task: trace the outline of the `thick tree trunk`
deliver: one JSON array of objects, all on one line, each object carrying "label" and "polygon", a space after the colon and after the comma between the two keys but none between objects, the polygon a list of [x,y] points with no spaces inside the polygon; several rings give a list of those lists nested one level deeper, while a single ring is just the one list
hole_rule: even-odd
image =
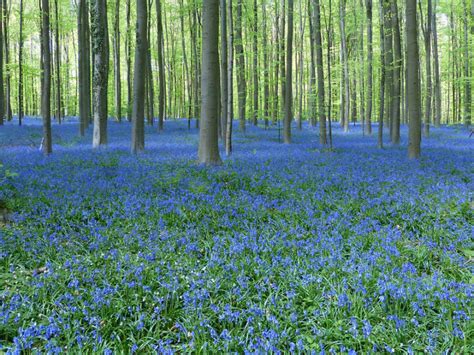
[{"label": "thick tree trunk", "polygon": [[159,69],[158,78],[159,82],[158,115],[158,130],[160,131],[164,129],[165,103],[165,74],[164,61],[163,54],[164,56],[163,43],[163,32],[162,13],[161,0],[156,0],[157,24],[157,43],[158,71]]},{"label": "thick tree trunk", "polygon": [[291,124],[293,117],[293,107],[292,84],[293,50],[293,0],[288,0],[288,22],[287,35],[286,58],[285,93],[285,101],[284,130],[283,134],[284,136],[284,143],[288,144],[291,143]]},{"label": "thick tree trunk", "polygon": [[394,49],[393,76],[393,93],[391,105],[392,105],[391,115],[392,121],[391,138],[392,144],[397,145],[400,143],[400,109],[401,87],[401,69],[402,65],[401,42],[398,11],[396,0],[391,0],[392,20],[393,45]]},{"label": "thick tree trunk", "polygon": [[114,99],[115,103],[115,117],[118,122],[121,122],[121,116],[122,118],[121,110],[122,112],[121,103],[121,83],[120,60],[120,0],[115,0],[115,10],[114,33],[114,79],[115,95]]},{"label": "thick tree trunk", "polygon": [[201,121],[199,147],[198,158],[200,164],[209,165],[221,164],[218,147],[218,116],[219,60],[218,45],[219,21],[217,21],[219,14],[219,0],[204,0],[202,8],[203,9],[202,18],[203,23],[202,40],[202,75],[201,90],[202,94],[201,103]]},{"label": "thick tree trunk", "polygon": [[237,69],[238,102],[239,120],[239,127],[242,132],[245,132],[245,127],[246,121],[245,117],[246,107],[246,91],[245,68],[245,60],[243,47],[242,28],[242,0],[237,0],[237,10],[235,36],[235,46]]},{"label": "thick tree trunk", "polygon": [[132,122],[132,145],[131,149],[134,154],[138,153],[144,150],[145,143],[144,138],[144,125],[145,103],[145,84],[146,76],[145,76],[147,61],[147,50],[148,46],[147,41],[147,0],[137,0],[137,17],[136,38],[135,55],[134,72],[133,95]]},{"label": "thick tree trunk", "polygon": [[41,38],[42,60],[42,74],[41,107],[41,111],[43,123],[43,134],[42,151],[46,156],[52,153],[51,121],[51,60],[50,37],[50,19],[49,0],[41,0],[42,10],[42,29]]},{"label": "thick tree trunk", "polygon": [[93,64],[94,68],[93,73],[93,116],[94,120],[93,141],[93,147],[96,148],[107,144],[107,121],[108,117],[107,106],[108,75],[109,55],[107,19],[106,0],[93,0],[93,5],[91,10],[92,36],[92,46]]},{"label": "thick tree trunk", "polygon": [[234,59],[233,57],[234,45],[233,40],[234,36],[232,6],[232,1],[230,0],[227,3],[227,16],[229,27],[229,34],[227,46],[228,63],[227,64],[227,89],[228,97],[226,111],[226,120],[225,147],[227,157],[232,154],[232,140],[233,106],[233,63]]},{"label": "thick tree trunk", "polygon": [[332,89],[331,61],[332,39],[332,4],[331,0],[329,0],[329,18],[327,28],[327,61],[328,83],[328,119],[327,117],[328,123],[328,133],[329,147],[332,151],[333,144],[332,137]]},{"label": "thick tree trunk", "polygon": [[419,63],[418,32],[417,23],[416,2],[412,0],[406,0],[406,15],[407,61],[407,78],[406,76],[407,86],[408,114],[409,124],[409,141],[408,150],[409,158],[416,159],[420,157],[421,129],[421,115]]},{"label": "thick tree trunk", "polygon": [[321,29],[321,25],[320,4],[319,0],[314,0],[314,10],[315,14],[314,19],[315,43],[316,55],[317,69],[318,91],[318,106],[319,126],[320,135],[319,139],[321,145],[327,145],[326,122],[325,91],[324,82],[323,61],[322,42]]}]

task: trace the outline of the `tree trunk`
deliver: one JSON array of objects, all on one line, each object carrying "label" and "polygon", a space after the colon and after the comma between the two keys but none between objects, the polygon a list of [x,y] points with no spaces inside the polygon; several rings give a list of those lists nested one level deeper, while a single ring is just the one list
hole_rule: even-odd
[{"label": "tree trunk", "polygon": [[392,121],[392,133],[391,138],[392,144],[397,145],[400,143],[400,109],[401,87],[401,66],[402,62],[401,45],[401,40],[399,23],[398,8],[396,0],[391,0],[392,20],[393,45],[394,51],[393,76],[393,94],[391,103],[392,107],[391,115]]},{"label": "tree trunk", "polygon": [[349,79],[348,58],[348,54],[346,41],[345,24],[345,20],[346,0],[340,0],[340,19],[341,41],[341,53],[343,68],[344,95],[343,121],[343,128],[344,132],[349,132],[349,122],[350,100],[350,86]]},{"label": "tree trunk", "polygon": [[133,95],[132,124],[132,153],[136,154],[144,150],[144,125],[145,103],[145,76],[147,61],[147,50],[148,46],[147,41],[147,0],[137,0],[136,4],[137,8],[137,17],[136,38],[135,55],[134,72]]},{"label": "tree trunk", "polygon": [[58,0],[54,0],[55,12],[55,21],[56,19],[55,28],[55,47],[56,51],[55,52],[56,84],[56,117],[60,125],[61,122],[61,114],[62,110],[61,99],[61,78],[60,63],[61,55],[59,43],[59,24],[60,18],[59,20]]},{"label": "tree trunk", "polygon": [[257,0],[254,0],[254,6],[253,11],[254,9],[253,36],[253,88],[254,92],[253,103],[254,107],[253,108],[253,124],[257,127],[258,121],[258,114],[259,100],[258,77],[259,73],[258,66],[258,15]]},{"label": "tree trunk", "polygon": [[43,122],[43,135],[42,150],[45,155],[48,155],[52,153],[51,122],[51,61],[50,38],[50,25],[49,0],[41,0],[42,8],[42,29],[41,38],[42,60],[42,74],[41,107],[41,111]]},{"label": "tree trunk", "polygon": [[121,84],[120,61],[120,0],[115,0],[115,10],[114,33],[114,77],[115,95],[114,99],[115,103],[115,117],[118,122],[121,122],[122,113],[121,104]]},{"label": "tree trunk", "polygon": [[372,14],[372,0],[366,0],[366,10],[368,23],[367,24],[368,51],[368,56],[367,87],[367,97],[366,120],[366,133],[371,136],[372,132],[372,114],[373,92],[373,47]]},{"label": "tree trunk", "polygon": [[4,93],[4,75],[3,52],[3,17],[4,13],[3,12],[3,7],[1,3],[0,6],[0,59],[0,126],[4,124],[5,109],[4,104],[5,100]]},{"label": "tree trunk", "polygon": [[320,135],[319,140],[321,145],[327,145],[326,122],[325,91],[324,82],[323,61],[322,42],[321,29],[321,25],[320,4],[319,0],[314,0],[314,4],[313,2],[315,16],[314,17],[315,44],[316,54],[317,69],[318,91],[318,106],[319,126]]},{"label": "tree trunk", "polygon": [[332,105],[332,86],[331,63],[332,38],[332,4],[331,0],[329,0],[329,18],[327,28],[327,60],[328,82],[328,129],[329,147],[331,150],[333,146],[332,135],[332,123],[331,119]]},{"label": "tree trunk", "polygon": [[93,141],[93,147],[96,148],[107,144],[107,122],[108,116],[107,107],[108,73],[109,56],[108,39],[107,19],[106,0],[93,0],[93,4],[91,14],[92,46],[93,64],[94,68],[93,73],[93,116],[94,120]]},{"label": "tree trunk", "polygon": [[416,159],[420,157],[421,129],[421,112],[419,62],[418,33],[417,23],[416,2],[412,0],[406,0],[406,21],[407,55],[407,77],[406,75],[407,87],[408,115],[409,123],[409,141],[408,150],[409,158]]},{"label": "tree trunk", "polygon": [[316,87],[316,72],[315,49],[315,11],[314,0],[309,0],[308,3],[310,27],[310,83],[309,109],[310,111],[310,123],[313,128],[316,124]]},{"label": "tree trunk", "polygon": [[291,143],[291,124],[293,117],[293,106],[292,87],[293,47],[293,0],[288,0],[288,19],[286,55],[286,67],[285,84],[286,82],[285,91],[285,104],[284,127],[284,143],[287,144]]},{"label": "tree trunk", "polygon": [[204,0],[202,8],[203,12],[202,15],[203,26],[202,35],[202,61],[201,90],[202,94],[201,101],[201,121],[198,158],[200,164],[209,165],[221,164],[218,147],[218,113],[219,67],[218,39],[219,27],[218,17],[219,15],[219,0]]},{"label": "tree trunk", "polygon": [[226,133],[227,131],[226,127],[227,121],[228,99],[228,60],[227,45],[228,47],[227,38],[227,17],[226,15],[227,11],[226,0],[220,0],[221,39],[220,43],[221,45],[220,68],[221,71],[220,76],[221,93],[220,97],[221,101],[220,123],[220,135],[221,139],[225,142]]},{"label": "tree trunk", "polygon": [[469,18],[467,4],[466,0],[463,0],[464,10],[464,73],[464,124],[468,129],[471,124],[471,99],[472,101],[471,92],[471,81],[472,79],[470,75],[471,66],[470,64],[471,62],[469,44],[469,35],[468,28]]},{"label": "tree trunk", "polygon": [[[381,65],[380,82],[379,88],[380,92],[379,99],[379,109],[378,132],[378,147],[383,149],[383,130],[384,116],[385,90],[386,86],[385,84],[386,78],[385,42],[384,25],[384,21],[381,21],[380,26],[380,61]],[[383,0],[380,0],[379,7],[380,18],[384,19]],[[413,0],[406,0],[411,1]]]},{"label": "tree trunk", "polygon": [[4,42],[0,45],[4,45],[5,55],[5,84],[6,88],[5,95],[5,112],[7,120],[10,121],[12,120],[11,95],[11,86],[9,64],[9,42],[8,37],[9,15],[10,12],[7,5],[7,0],[3,0],[2,4],[3,8],[3,20],[1,25],[3,26],[3,34]]},{"label": "tree trunk", "polygon": [[18,113],[19,125],[22,126],[22,120],[24,112],[23,103],[23,58],[22,60],[23,54],[23,42],[24,44],[23,35],[23,0],[20,0],[20,21],[19,40],[18,63],[18,68],[19,66],[18,73]]},{"label": "tree trunk", "polygon": [[132,40],[131,35],[131,3],[130,5],[131,0],[126,0],[126,53],[127,75],[127,119],[130,123],[132,114],[132,95],[131,62],[131,44]]},{"label": "tree trunk", "polygon": [[[427,0],[427,22],[425,26],[424,24],[423,17],[421,13],[421,25],[423,33],[424,40],[425,54],[426,87],[425,106],[425,122],[423,132],[426,137],[429,137],[429,132],[431,120],[432,112],[432,82],[431,61],[432,27],[431,23],[432,19],[432,0]],[[420,7],[420,14],[421,12],[421,3],[419,3]]]},{"label": "tree trunk", "polygon": [[229,36],[227,46],[228,63],[227,70],[227,89],[228,97],[226,111],[226,124],[225,145],[226,155],[230,156],[232,152],[232,140],[233,106],[233,55],[234,45],[233,41],[234,37],[233,26],[232,1],[230,0],[227,3],[227,16],[229,27]]},{"label": "tree trunk", "polygon": [[392,124],[393,118],[391,114],[392,112],[392,105],[394,92],[393,77],[393,45],[392,22],[391,0],[383,0],[383,10],[382,8],[384,19],[384,50],[385,54],[384,57],[385,77],[384,81],[385,85],[384,104],[384,124],[388,125],[390,136],[392,136]]},{"label": "tree trunk", "polygon": [[242,0],[238,0],[237,3],[236,32],[235,30],[235,45],[237,68],[238,101],[239,121],[239,127],[242,132],[245,132],[245,125],[246,91],[245,68],[245,60],[243,47],[242,28]]},{"label": "tree trunk", "polygon": [[162,13],[161,0],[156,0],[157,24],[157,48],[158,66],[159,74],[158,72],[159,88],[158,116],[158,130],[160,131],[164,129],[165,103],[165,74],[163,54],[164,54],[163,47],[163,32]]},{"label": "tree trunk", "polygon": [[433,42],[433,48],[434,70],[434,76],[435,106],[434,122],[434,126],[438,128],[441,124],[442,110],[442,104],[440,74],[440,68],[438,50],[438,44],[437,21],[436,15],[437,5],[438,1],[435,0],[432,16]]},{"label": "tree trunk", "polygon": [[267,30],[267,23],[266,4],[264,3],[262,8],[263,22],[263,39],[262,44],[263,48],[264,76],[264,116],[265,128],[268,128],[269,122],[269,65],[268,61]]}]

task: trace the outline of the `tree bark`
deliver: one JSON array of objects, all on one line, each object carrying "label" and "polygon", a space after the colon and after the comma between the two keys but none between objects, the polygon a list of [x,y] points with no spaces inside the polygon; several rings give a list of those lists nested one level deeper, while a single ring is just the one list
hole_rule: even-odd
[{"label": "tree bark", "polygon": [[417,23],[416,2],[412,0],[406,0],[406,16],[407,50],[407,77],[406,75],[407,87],[408,115],[409,123],[409,135],[408,154],[410,159],[418,159],[420,156],[421,130],[421,118],[420,87],[419,64],[418,32]]},{"label": "tree bark", "polygon": [[259,89],[258,85],[259,83],[258,76],[259,72],[258,67],[258,15],[257,0],[254,0],[254,4],[253,11],[254,9],[253,36],[253,95],[254,93],[253,102],[253,125],[257,126],[258,122],[259,94]]},{"label": "tree bark", "polygon": [[392,21],[391,0],[384,0],[383,2],[384,30],[384,50],[385,54],[384,57],[385,77],[384,84],[385,82],[384,109],[384,124],[388,125],[390,136],[390,140],[392,135],[392,123],[393,119],[392,114],[392,105],[394,93],[393,72],[393,44]]},{"label": "tree bark", "polygon": [[94,68],[93,73],[93,116],[94,120],[93,141],[93,147],[96,148],[107,144],[107,121],[108,117],[107,106],[108,75],[109,53],[108,38],[107,19],[106,0],[93,0],[93,5],[91,10],[92,36],[92,46],[93,64]]},{"label": "tree bark", "polygon": [[55,52],[56,84],[56,117],[60,125],[61,121],[61,114],[62,110],[61,97],[61,73],[60,69],[61,55],[59,43],[59,23],[60,19],[59,17],[58,0],[54,0],[55,12]]},{"label": "tree bark", "polygon": [[136,38],[135,55],[134,72],[133,95],[132,122],[132,153],[136,154],[144,150],[145,145],[144,136],[144,124],[145,102],[145,76],[147,61],[147,0],[137,0],[136,4],[137,8],[137,17]]},{"label": "tree bark", "polygon": [[366,0],[367,26],[368,50],[368,55],[367,86],[367,97],[366,120],[365,122],[366,126],[366,133],[371,136],[372,132],[372,114],[373,92],[373,42],[372,7],[372,0]]},{"label": "tree bark", "polygon": [[202,61],[201,90],[202,94],[201,101],[201,121],[199,145],[198,158],[200,164],[207,165],[212,165],[221,164],[221,160],[218,148],[218,106],[219,70],[218,36],[219,30],[219,22],[217,21],[219,14],[219,0],[204,0],[202,8],[203,11],[202,16],[203,25],[202,36]]},{"label": "tree bark", "polygon": [[23,35],[23,0],[20,0],[20,19],[19,40],[18,63],[19,68],[18,71],[18,117],[20,127],[22,124],[22,119],[24,114],[23,101],[23,42],[24,44]]},{"label": "tree bark", "polygon": [[419,3],[420,7],[421,21],[421,27],[423,32],[425,52],[425,62],[426,80],[425,113],[424,111],[425,118],[425,122],[423,128],[423,132],[426,137],[430,136],[429,135],[430,126],[432,119],[432,80],[431,57],[432,53],[431,49],[432,39],[432,0],[427,0],[427,9],[426,26],[423,20],[423,16],[421,12],[421,3]]},{"label": "tree bark", "polygon": [[220,96],[221,102],[220,109],[221,107],[220,118],[220,135],[221,139],[225,142],[226,133],[227,131],[226,127],[227,121],[228,99],[228,71],[227,34],[227,11],[226,0],[220,0],[220,5],[221,35],[221,39],[220,43],[221,45],[220,68],[221,72],[220,75],[221,94]]},{"label": "tree bark", "polygon": [[319,139],[321,145],[327,145],[326,122],[325,91],[324,82],[323,59],[322,45],[321,26],[320,4],[319,0],[314,0],[314,10],[315,14],[314,19],[314,23],[315,39],[316,43],[315,47],[316,51],[317,73],[318,87],[318,106],[319,126],[320,135]]},{"label": "tree bark", "polygon": [[316,86],[316,72],[315,49],[315,11],[314,0],[308,0],[309,17],[310,39],[310,93],[309,100],[310,120],[310,124],[314,127],[316,123]]},{"label": "tree bark", "polygon": [[4,107],[6,117],[8,121],[12,121],[11,96],[11,86],[9,66],[9,43],[8,36],[9,14],[9,10],[7,4],[7,0],[3,0],[1,5],[3,8],[3,18],[1,26],[3,26],[3,41],[0,45],[4,45],[5,55],[5,109]]},{"label": "tree bark", "polygon": [[4,105],[5,101],[4,92],[4,71],[3,50],[3,43],[4,45],[3,36],[3,15],[4,17],[3,7],[1,3],[0,6],[0,59],[0,126],[4,124],[5,109]]},{"label": "tree bark", "polygon": [[158,72],[159,88],[158,113],[158,130],[161,131],[164,129],[165,103],[165,76],[164,61],[163,57],[164,53],[163,48],[163,32],[162,13],[161,0],[156,0],[157,24],[157,48],[158,66],[159,74]]},{"label": "tree bark", "polygon": [[263,39],[262,44],[263,50],[264,72],[264,118],[265,128],[268,128],[269,124],[269,114],[270,116],[269,109],[269,69],[268,56],[267,33],[267,23],[266,4],[264,3],[262,8],[263,22]]},{"label": "tree bark", "polygon": [[[380,149],[383,148],[383,133],[384,115],[385,99],[386,91],[385,93],[386,83],[385,85],[386,77],[386,69],[385,62],[386,64],[385,55],[385,42],[384,21],[382,20],[380,24],[380,58],[381,68],[379,90],[379,108],[378,131],[378,146]],[[384,19],[383,0],[380,0],[379,7],[380,18]],[[406,0],[409,1],[414,1],[412,0]]]},{"label": "tree bark", "polygon": [[115,0],[115,10],[114,33],[114,77],[115,95],[114,99],[115,103],[115,117],[118,122],[121,122],[122,113],[121,102],[121,81],[120,58],[120,0]]},{"label": "tree bark", "polygon": [[229,27],[229,34],[227,46],[228,63],[227,70],[227,89],[228,97],[226,111],[226,124],[225,145],[226,155],[230,156],[232,152],[232,148],[233,110],[233,63],[234,59],[233,57],[234,45],[233,41],[234,37],[233,21],[232,2],[231,0],[227,1],[227,16]]},{"label": "tree bark", "polygon": [[126,0],[126,53],[127,75],[127,119],[130,123],[132,114],[132,95],[131,62],[131,40],[132,42],[131,35],[131,8],[130,4],[131,0]]},{"label": "tree bark", "polygon": [[350,87],[349,78],[348,59],[348,55],[346,39],[345,22],[346,0],[341,0],[339,9],[340,13],[340,20],[341,42],[341,53],[343,68],[344,95],[344,105],[342,118],[343,118],[343,129],[346,134],[349,130],[349,122],[350,100]]},{"label": "tree bark", "polygon": [[235,36],[235,47],[237,67],[237,75],[238,97],[239,125],[239,129],[243,132],[245,132],[245,128],[246,94],[245,66],[245,60],[243,47],[242,28],[242,0],[237,0],[237,10]]},{"label": "tree bark", "polygon": [[41,38],[42,60],[42,74],[41,107],[41,111],[43,123],[43,136],[42,151],[46,156],[52,153],[51,121],[51,60],[50,37],[50,19],[49,0],[41,0],[42,10],[42,29]]},{"label": "tree bark", "polygon": [[468,12],[467,1],[463,0],[464,10],[464,73],[464,124],[468,129],[471,124],[471,104],[472,100],[471,93],[471,81],[472,79],[470,73],[471,69],[471,62],[469,44],[469,34],[468,29],[469,17]]},{"label": "tree bark", "polygon": [[392,107],[391,115],[392,121],[392,133],[391,138],[392,144],[397,145],[400,143],[400,109],[401,87],[401,67],[402,61],[400,28],[399,23],[398,8],[396,0],[391,0],[392,20],[393,45],[394,51],[393,74],[393,94],[391,103]]},{"label": "tree bark", "polygon": [[441,124],[442,110],[441,81],[440,80],[440,69],[438,49],[438,43],[437,20],[436,13],[438,0],[436,0],[433,7],[432,18],[433,40],[433,49],[434,71],[434,81],[435,103],[434,126],[438,128]]},{"label": "tree bark", "polygon": [[288,19],[286,55],[285,95],[285,104],[284,127],[284,143],[287,144],[291,143],[291,124],[293,117],[293,104],[292,87],[293,47],[293,0],[288,0]]}]

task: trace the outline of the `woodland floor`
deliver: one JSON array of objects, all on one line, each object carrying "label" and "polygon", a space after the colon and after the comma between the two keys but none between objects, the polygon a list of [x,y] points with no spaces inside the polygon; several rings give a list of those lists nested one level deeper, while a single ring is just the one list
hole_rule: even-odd
[{"label": "woodland floor", "polygon": [[293,130],[293,145],[278,143],[278,130],[249,127],[246,134],[235,133],[235,154],[220,167],[208,169],[196,166],[197,129],[187,130],[186,122],[167,121],[162,134],[147,126],[146,152],[136,157],[129,153],[131,130],[130,123],[109,123],[109,146],[105,149],[91,151],[91,129],[86,138],[78,138],[77,122],[53,126],[54,154],[45,158],[38,150],[41,140],[41,124],[36,122],[20,127],[10,124],[0,128],[0,161],[13,175],[0,184],[0,200],[4,201],[11,220],[0,225],[0,351],[31,350],[45,352],[195,352],[297,352],[307,350],[341,352],[473,352],[473,235],[474,139],[459,127],[432,129],[430,138],[423,140],[421,161],[407,160],[405,127],[401,146],[376,149],[376,135],[363,137],[359,125],[344,135],[337,124],[334,128],[334,152],[324,152],[318,144],[317,129]]}]

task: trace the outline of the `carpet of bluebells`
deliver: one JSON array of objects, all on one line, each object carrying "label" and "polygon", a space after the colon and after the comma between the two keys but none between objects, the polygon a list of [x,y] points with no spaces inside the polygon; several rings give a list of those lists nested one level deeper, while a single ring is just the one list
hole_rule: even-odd
[{"label": "carpet of bluebells", "polygon": [[473,352],[473,242],[474,140],[460,127],[433,128],[430,138],[423,140],[421,161],[407,160],[405,127],[401,146],[376,149],[376,137],[363,137],[359,126],[347,134],[334,127],[334,151],[326,151],[319,146],[316,127],[293,132],[293,145],[278,143],[278,130],[249,127],[246,134],[235,134],[235,154],[220,167],[204,168],[196,165],[198,136],[195,127],[188,131],[186,122],[168,121],[162,134],[147,126],[145,152],[137,157],[129,154],[130,124],[109,122],[109,147],[92,151],[91,134],[79,139],[77,122],[53,125],[54,155],[45,158],[38,150],[41,140],[41,125],[30,118],[22,128],[12,124],[0,127],[0,199],[8,206],[11,221],[0,225],[0,352],[173,353],[271,352],[360,353]]}]

